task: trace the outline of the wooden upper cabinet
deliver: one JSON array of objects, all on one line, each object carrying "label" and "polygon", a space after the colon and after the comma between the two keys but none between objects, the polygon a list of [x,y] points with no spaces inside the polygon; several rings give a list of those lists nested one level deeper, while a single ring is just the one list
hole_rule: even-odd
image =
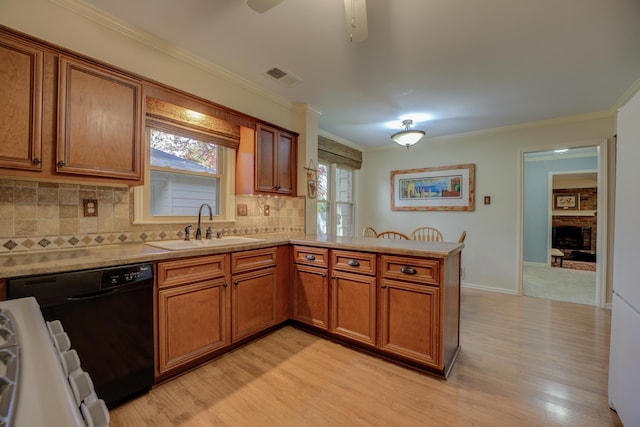
[{"label": "wooden upper cabinet", "polygon": [[34,45],[20,42],[3,36],[0,40],[0,101],[0,158],[0,168],[4,168],[37,171],[42,171],[42,127],[44,50]]},{"label": "wooden upper cabinet", "polygon": [[85,175],[119,179],[134,184],[141,183],[143,178],[142,167],[142,86],[140,81],[98,65],[61,55],[59,59],[58,90],[58,131],[56,171],[64,174]]},{"label": "wooden upper cabinet", "polygon": [[271,193],[287,195],[296,195],[297,151],[297,137],[293,134],[258,122],[256,128],[255,191],[259,193]]}]

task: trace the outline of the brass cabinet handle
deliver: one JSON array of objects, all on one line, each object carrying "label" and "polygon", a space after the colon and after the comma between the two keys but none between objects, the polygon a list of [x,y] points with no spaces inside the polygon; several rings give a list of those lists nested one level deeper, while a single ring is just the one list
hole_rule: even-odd
[{"label": "brass cabinet handle", "polygon": [[37,164],[36,165],[41,163],[41,159],[39,158],[34,158],[32,161],[33,164]]},{"label": "brass cabinet handle", "polygon": [[333,280],[337,278],[336,277],[335,274],[331,276],[332,281]]},{"label": "brass cabinet handle", "polygon": [[326,273],[322,273],[321,275],[323,278],[327,277],[327,274]]},{"label": "brass cabinet handle", "polygon": [[357,260],[349,259],[347,262],[348,265],[354,267],[358,267],[360,265],[358,261]]},{"label": "brass cabinet handle", "polygon": [[58,166],[61,167],[62,167],[66,166],[66,162],[64,160],[60,160],[58,163]]},{"label": "brass cabinet handle", "polygon": [[228,285],[226,281],[224,282],[223,283],[223,287],[225,287],[225,289]]},{"label": "brass cabinet handle", "polygon": [[387,287],[384,281],[383,280],[381,287],[383,289],[385,289]]},{"label": "brass cabinet handle", "polygon": [[236,280],[232,283],[237,286],[239,283],[239,282],[240,281]]},{"label": "brass cabinet handle", "polygon": [[308,254],[305,257],[305,259],[311,261],[313,261],[317,258],[314,255]]},{"label": "brass cabinet handle", "polygon": [[400,272],[406,274],[411,275],[415,275],[417,272],[416,268],[405,266],[400,269]]}]

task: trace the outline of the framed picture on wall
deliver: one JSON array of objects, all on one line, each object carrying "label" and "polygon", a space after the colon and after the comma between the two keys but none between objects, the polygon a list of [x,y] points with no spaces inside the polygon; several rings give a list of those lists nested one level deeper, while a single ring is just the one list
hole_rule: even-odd
[{"label": "framed picture on wall", "polygon": [[554,194],[554,209],[563,209],[567,210],[572,209],[579,209],[579,203],[580,197],[579,193],[568,193],[564,194]]},{"label": "framed picture on wall", "polygon": [[457,165],[392,171],[391,176],[391,210],[417,211],[424,210],[446,210],[473,211],[475,207],[475,164],[461,164]]}]

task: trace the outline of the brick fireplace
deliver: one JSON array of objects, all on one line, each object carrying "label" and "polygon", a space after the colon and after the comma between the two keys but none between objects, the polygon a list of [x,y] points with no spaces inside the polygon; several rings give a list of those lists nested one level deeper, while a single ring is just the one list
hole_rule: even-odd
[{"label": "brick fireplace", "polygon": [[597,188],[576,188],[572,189],[554,189],[552,194],[574,194],[578,193],[580,201],[578,210],[572,211],[565,211],[561,214],[554,214],[552,217],[552,247],[561,250],[565,255],[567,259],[576,259],[582,257],[589,261],[593,259],[596,251],[596,241],[597,219],[596,215],[590,213],[596,211],[597,207]]}]

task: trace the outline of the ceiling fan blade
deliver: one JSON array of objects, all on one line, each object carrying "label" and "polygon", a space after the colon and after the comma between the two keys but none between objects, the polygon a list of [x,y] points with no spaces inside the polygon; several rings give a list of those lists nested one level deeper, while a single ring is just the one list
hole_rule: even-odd
[{"label": "ceiling fan blade", "polygon": [[367,39],[368,35],[366,4],[366,0],[344,0],[345,8],[345,14],[347,29],[351,42],[361,42]]},{"label": "ceiling fan blade", "polygon": [[247,0],[247,4],[250,8],[259,13],[263,13],[269,10],[277,5],[284,0]]}]

